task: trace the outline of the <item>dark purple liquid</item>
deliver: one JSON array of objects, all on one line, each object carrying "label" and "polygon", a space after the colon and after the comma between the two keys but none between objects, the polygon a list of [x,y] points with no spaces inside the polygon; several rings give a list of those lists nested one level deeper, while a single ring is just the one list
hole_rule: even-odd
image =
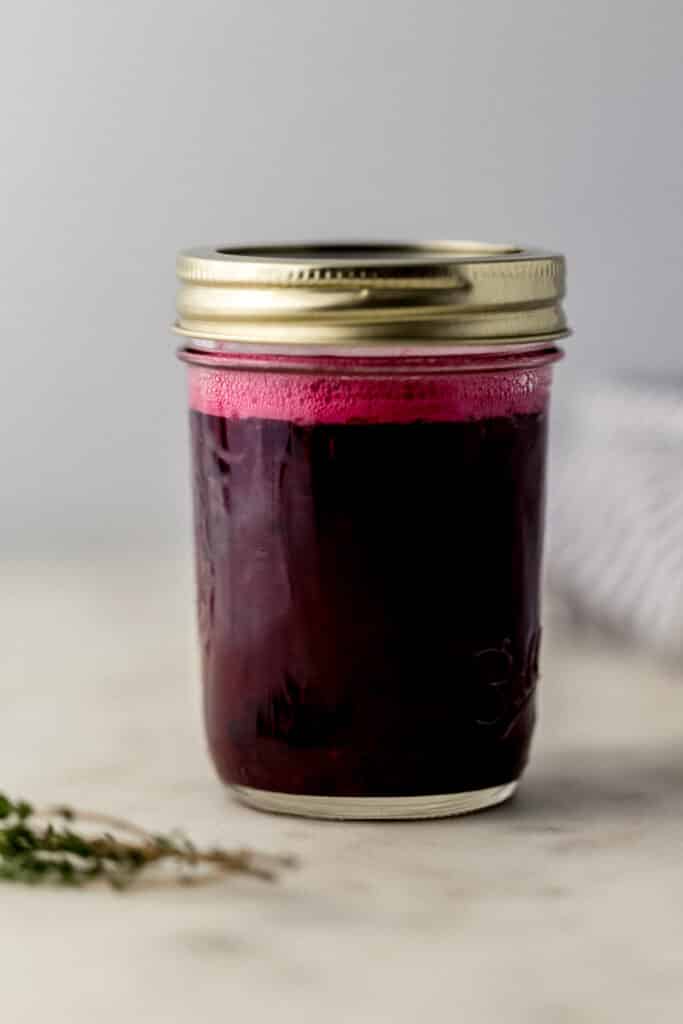
[{"label": "dark purple liquid", "polygon": [[224,781],[272,791],[318,795],[405,796],[461,792],[516,780],[526,763],[533,724],[539,641],[539,571],[542,547],[546,416],[541,412],[460,422],[376,423],[302,426],[274,419],[228,419],[192,411],[200,619],[207,727],[212,755]]}]

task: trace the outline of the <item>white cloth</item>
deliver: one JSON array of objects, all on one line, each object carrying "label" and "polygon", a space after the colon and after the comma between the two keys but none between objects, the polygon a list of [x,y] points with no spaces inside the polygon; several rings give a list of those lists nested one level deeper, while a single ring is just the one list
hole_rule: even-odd
[{"label": "white cloth", "polygon": [[550,587],[587,618],[628,634],[637,642],[674,657],[683,657],[683,390],[663,389],[648,385],[606,383],[579,395],[570,411],[568,430],[551,479],[548,573]]}]

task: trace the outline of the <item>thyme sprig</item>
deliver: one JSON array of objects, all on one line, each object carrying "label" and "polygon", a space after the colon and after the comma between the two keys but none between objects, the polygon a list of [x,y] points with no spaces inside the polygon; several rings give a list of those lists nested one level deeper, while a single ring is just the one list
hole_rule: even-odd
[{"label": "thyme sprig", "polygon": [[[25,800],[14,801],[0,792],[0,879],[29,884],[50,883],[77,886],[103,878],[117,889],[125,888],[145,870],[164,863],[171,863],[181,870],[177,876],[182,882],[234,873],[248,875],[267,881],[275,880],[279,870],[293,865],[292,858],[261,854],[247,849],[228,850],[221,848],[199,849],[181,833],[155,834],[122,819],[86,812],[77,812],[68,807],[62,806],[38,810]],[[76,830],[77,823],[98,827],[99,832]]]}]

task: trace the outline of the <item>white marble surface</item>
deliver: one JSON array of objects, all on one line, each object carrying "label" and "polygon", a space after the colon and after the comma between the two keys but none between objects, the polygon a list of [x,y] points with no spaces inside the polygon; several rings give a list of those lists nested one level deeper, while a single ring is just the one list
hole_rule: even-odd
[{"label": "white marble surface", "polygon": [[195,674],[189,566],[118,563],[3,565],[0,587],[2,727],[0,787],[43,801],[60,800],[129,816],[161,829],[180,824],[199,840],[292,852],[301,859],[300,869],[273,887],[242,879],[194,889],[146,885],[122,895],[103,889],[68,891],[0,887],[0,984],[2,1015],[7,1024],[236,1021],[414,1022],[418,1020],[558,1024],[611,1021],[680,1022],[683,1012],[683,678],[646,660],[550,624],[544,656],[542,716],[532,765],[516,802],[486,814],[431,823],[377,824],[318,823],[258,814],[236,805],[215,781],[203,751]]}]

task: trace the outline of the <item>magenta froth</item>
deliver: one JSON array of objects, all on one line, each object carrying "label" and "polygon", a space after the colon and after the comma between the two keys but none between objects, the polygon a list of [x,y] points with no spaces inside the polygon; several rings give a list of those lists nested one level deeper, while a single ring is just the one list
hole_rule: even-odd
[{"label": "magenta froth", "polygon": [[241,368],[232,361],[223,365],[217,360],[215,366],[191,365],[189,374],[190,406],[196,411],[229,419],[255,418],[287,421],[303,425],[318,423],[336,424],[369,422],[402,423],[419,421],[450,422],[541,412],[547,405],[550,390],[552,369],[546,357],[544,364],[480,372],[443,372],[424,374],[407,366],[398,373],[384,373],[379,369],[371,374],[315,372],[295,372]]}]

